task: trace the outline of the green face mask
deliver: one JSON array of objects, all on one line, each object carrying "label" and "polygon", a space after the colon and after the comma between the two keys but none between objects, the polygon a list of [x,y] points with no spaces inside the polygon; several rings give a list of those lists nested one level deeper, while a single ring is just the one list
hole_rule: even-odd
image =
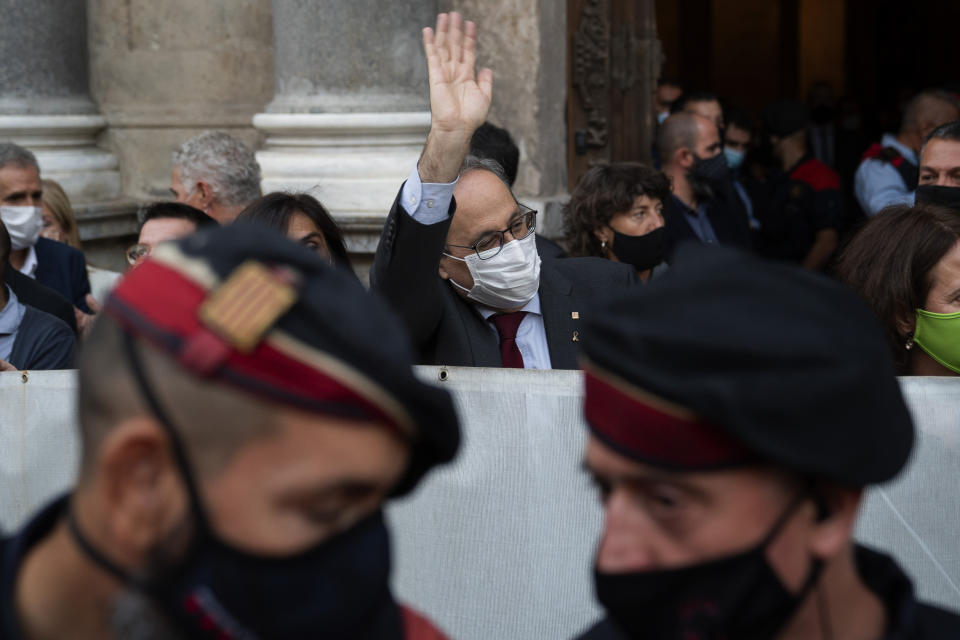
[{"label": "green face mask", "polygon": [[960,312],[947,314],[933,313],[919,308],[916,312],[916,326],[913,340],[918,345],[929,355],[940,364],[954,372],[960,374]]}]

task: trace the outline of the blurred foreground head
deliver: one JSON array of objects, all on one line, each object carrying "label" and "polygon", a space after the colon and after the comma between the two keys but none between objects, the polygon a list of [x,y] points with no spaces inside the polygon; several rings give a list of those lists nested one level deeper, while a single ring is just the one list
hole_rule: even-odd
[{"label": "blurred foreground head", "polygon": [[[684,245],[667,275],[597,311],[584,329],[585,416],[591,430],[585,463],[602,490],[606,522],[596,561],[596,592],[614,624],[634,637],[773,638],[809,637],[787,633],[797,625],[820,624],[810,597],[816,588],[851,602],[872,603],[855,567],[862,561],[850,540],[862,487],[890,479],[904,466],[912,447],[913,429],[881,331],[869,309],[843,286],[795,268],[767,263],[725,248]],[[836,630],[849,622],[830,620]]]},{"label": "blurred foreground head", "polygon": [[401,618],[389,591],[389,543],[379,507],[387,497],[408,492],[431,466],[453,458],[460,436],[450,396],[415,379],[407,337],[387,309],[355,280],[311,251],[262,226],[237,223],[160,246],[119,284],[92,332],[81,357],[79,405],[84,451],[80,483],[71,505],[71,537],[100,570],[119,584],[114,624],[122,628],[144,618],[162,620],[184,637],[206,637],[199,630],[213,628],[224,638],[393,637]]}]

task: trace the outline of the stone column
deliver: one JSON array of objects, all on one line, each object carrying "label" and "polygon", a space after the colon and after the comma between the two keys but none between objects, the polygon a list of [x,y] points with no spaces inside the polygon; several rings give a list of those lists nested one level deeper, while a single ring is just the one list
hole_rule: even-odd
[{"label": "stone column", "polygon": [[257,155],[263,171],[264,192],[286,189],[311,192],[330,210],[346,232],[348,247],[354,254],[373,254],[385,217],[402,182],[416,163],[430,124],[426,66],[421,45],[421,28],[435,22],[437,0],[327,0],[321,4],[311,0],[273,0],[275,95],[265,112],[254,116],[254,126],[265,135],[265,148]]},{"label": "stone column", "polygon": [[81,204],[116,199],[120,192],[120,180],[116,157],[95,145],[97,136],[107,125],[90,98],[88,77],[86,3],[78,0],[45,0],[41,2],[25,2],[21,0],[0,0],[0,97],[0,140],[16,142],[36,152],[43,176],[59,181],[75,203]]}]

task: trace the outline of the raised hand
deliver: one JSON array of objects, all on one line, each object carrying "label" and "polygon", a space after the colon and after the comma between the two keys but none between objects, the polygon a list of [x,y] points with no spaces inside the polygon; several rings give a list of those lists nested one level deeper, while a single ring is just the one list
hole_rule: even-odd
[{"label": "raised hand", "polygon": [[485,121],[492,99],[493,72],[488,68],[475,73],[477,26],[471,21],[464,22],[459,13],[441,14],[437,18],[436,29],[423,28],[423,41],[428,65],[432,126],[437,132],[450,133],[461,133],[469,136]]},{"label": "raised hand", "polygon": [[472,22],[464,22],[459,13],[438,14],[435,30],[428,27],[423,30],[423,42],[428,65],[431,111],[431,130],[418,166],[422,182],[447,183],[456,179],[461,164],[468,150],[472,134],[485,121],[492,99],[493,73],[490,69],[475,70],[477,26]]}]

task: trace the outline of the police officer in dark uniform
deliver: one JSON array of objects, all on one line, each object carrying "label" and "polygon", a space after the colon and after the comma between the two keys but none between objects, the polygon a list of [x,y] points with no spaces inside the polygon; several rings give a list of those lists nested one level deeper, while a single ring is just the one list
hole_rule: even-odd
[{"label": "police officer in dark uniform", "polygon": [[456,415],[448,393],[417,380],[412,369],[413,355],[407,336],[384,304],[365,292],[355,278],[272,230],[240,222],[157,247],[149,259],[131,271],[116,288],[92,330],[80,359],[79,420],[84,449],[75,493],[50,503],[16,536],[0,542],[0,636],[3,640],[90,639],[221,639],[302,640],[309,638],[435,640],[444,637],[426,619],[399,605],[389,591],[390,545],[380,506],[389,496],[407,493],[433,465],[452,459],[460,440]]},{"label": "police officer in dark uniform", "polygon": [[771,154],[777,165],[770,169],[761,199],[766,202],[759,208],[757,216],[761,225],[758,252],[765,257],[794,262],[812,270],[824,270],[838,245],[840,233],[844,225],[844,210],[840,179],[837,173],[809,153],[806,136],[810,118],[807,106],[797,101],[780,101],[769,106],[763,115]]},{"label": "police officer in dark uniform", "polygon": [[917,602],[910,580],[890,557],[855,544],[851,537],[864,488],[891,479],[905,466],[915,435],[881,331],[870,311],[849,291],[831,281],[788,265],[770,264],[723,248],[687,246],[666,276],[615,301],[587,322],[593,338],[585,343],[585,414],[590,430],[585,464],[601,489],[606,521],[596,558],[595,589],[608,617],[580,637],[591,640],[842,640],[943,640],[960,638],[960,616]]}]

